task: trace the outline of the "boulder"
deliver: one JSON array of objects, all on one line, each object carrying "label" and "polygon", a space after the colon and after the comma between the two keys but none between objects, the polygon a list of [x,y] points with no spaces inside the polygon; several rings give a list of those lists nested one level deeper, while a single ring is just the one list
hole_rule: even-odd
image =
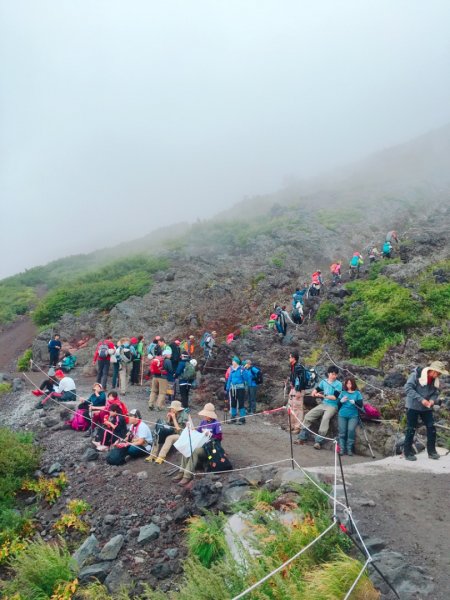
[{"label": "boulder", "polygon": [[14,378],[12,382],[12,391],[14,392],[18,392],[22,391],[24,387],[24,383],[22,379],[20,378]]},{"label": "boulder", "polygon": [[226,487],[223,492],[223,497],[222,499],[225,504],[232,504],[241,500],[250,493],[250,486],[246,485],[239,485],[241,486],[230,487]]},{"label": "boulder", "polygon": [[92,580],[97,580],[103,583],[110,571],[112,566],[111,562],[103,562],[99,563],[96,563],[85,567],[80,570],[79,574],[79,578],[80,582],[85,583]]},{"label": "boulder", "polygon": [[160,534],[160,527],[153,523],[149,524],[141,527],[139,532],[138,541],[140,543],[146,543],[150,541],[158,538]]},{"label": "boulder", "polygon": [[99,559],[103,561],[114,560],[116,559],[124,543],[124,536],[120,534],[114,537],[107,542],[104,546],[99,554]]},{"label": "boulder", "polygon": [[383,381],[382,386],[390,388],[400,388],[404,386],[406,382],[406,378],[401,372],[395,371],[390,371],[386,376]]},{"label": "boulder", "polygon": [[113,566],[104,581],[104,584],[107,588],[110,593],[114,595],[116,593],[121,591],[125,587],[129,586],[131,583],[131,579],[129,574],[127,570],[121,561],[117,561]]},{"label": "boulder", "polygon": [[154,566],[150,571],[153,576],[160,580],[165,579],[169,577],[173,574],[173,569],[169,563],[163,562],[165,563],[160,563]]},{"label": "boulder", "polygon": [[[383,550],[373,556],[374,562],[396,590],[401,600],[411,600],[411,598],[420,598],[433,597],[433,591],[435,586],[431,578],[423,567],[409,564],[401,553],[385,550]],[[376,571],[370,568],[371,578],[377,588],[378,588],[384,593],[388,593],[388,587]]]},{"label": "boulder", "polygon": [[201,510],[202,509],[211,507],[220,499],[222,489],[215,487],[215,482],[208,479],[201,479],[195,483],[192,489],[192,493],[194,505]]},{"label": "boulder", "polygon": [[81,569],[89,557],[96,555],[99,545],[98,541],[95,535],[91,534],[73,554],[73,558]]},{"label": "boulder", "polygon": [[55,462],[49,467],[48,472],[49,475],[56,475],[62,471],[63,469],[62,465],[58,462]]},{"label": "boulder", "polygon": [[99,453],[93,448],[87,448],[80,459],[84,462],[94,461],[99,459]]}]

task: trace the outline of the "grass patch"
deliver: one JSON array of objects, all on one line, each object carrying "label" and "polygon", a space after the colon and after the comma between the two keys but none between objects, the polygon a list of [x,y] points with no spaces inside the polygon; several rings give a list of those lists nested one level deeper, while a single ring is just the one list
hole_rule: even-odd
[{"label": "grass patch", "polygon": [[12,390],[12,384],[7,382],[4,382],[0,383],[0,395],[7,393],[10,393]]},{"label": "grass patch", "polygon": [[32,288],[13,280],[10,279],[0,282],[0,323],[8,323],[13,321],[20,315],[27,313],[31,307],[36,301],[37,297],[35,292]]},{"label": "grass patch", "polygon": [[16,433],[7,429],[3,428],[0,431],[0,507],[13,507],[16,492],[20,489],[25,479],[31,475],[36,469],[39,463],[39,453],[36,447],[33,446],[33,438],[31,434],[27,433]]},{"label": "grass patch", "polygon": [[22,372],[30,370],[30,361],[31,361],[33,357],[32,348],[28,348],[17,361],[17,367],[18,371]]},{"label": "grass patch", "polygon": [[210,514],[205,517],[193,517],[189,519],[189,524],[187,530],[187,544],[190,554],[197,559],[204,566],[208,568],[214,563],[218,561],[224,556],[226,549],[226,545],[223,531],[224,519],[223,515],[218,515]]},{"label": "grass patch", "polygon": [[133,295],[141,296],[148,292],[152,283],[151,274],[168,267],[168,262],[163,259],[157,259],[141,256],[136,256],[126,259],[116,261],[100,269],[79,277],[70,282],[51,291],[39,304],[33,314],[33,319],[37,325],[45,325],[55,322],[65,313],[71,313],[78,314],[92,309],[109,310],[118,303],[125,300]]}]

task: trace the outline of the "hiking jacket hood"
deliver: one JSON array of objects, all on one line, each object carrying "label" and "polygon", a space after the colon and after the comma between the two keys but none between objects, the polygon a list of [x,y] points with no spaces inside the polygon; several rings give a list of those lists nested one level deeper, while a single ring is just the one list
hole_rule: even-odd
[{"label": "hiking jacket hood", "polygon": [[[406,408],[422,412],[431,411],[433,408],[428,408],[422,405],[422,400],[424,399],[436,401],[438,398],[439,392],[435,379],[430,386],[427,382],[427,373],[428,369],[422,369],[420,376],[416,370],[410,375],[404,387],[406,394]],[[421,376],[426,370],[425,377]]]}]

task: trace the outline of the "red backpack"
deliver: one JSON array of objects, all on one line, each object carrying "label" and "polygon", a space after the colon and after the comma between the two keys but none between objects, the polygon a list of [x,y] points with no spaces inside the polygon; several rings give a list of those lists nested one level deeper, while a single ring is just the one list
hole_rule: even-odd
[{"label": "red backpack", "polygon": [[158,356],[154,358],[153,358],[150,364],[150,373],[157,376],[166,375],[167,375],[167,371],[163,367],[164,361],[164,357],[162,356]]},{"label": "red backpack", "polygon": [[361,418],[364,420],[374,420],[381,419],[382,416],[379,410],[375,407],[369,403],[365,403],[364,406],[364,413],[361,413]]}]

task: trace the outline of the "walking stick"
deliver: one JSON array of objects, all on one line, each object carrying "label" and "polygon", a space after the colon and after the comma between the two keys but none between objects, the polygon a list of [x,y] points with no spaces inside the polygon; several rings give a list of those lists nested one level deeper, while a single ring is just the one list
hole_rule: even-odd
[{"label": "walking stick", "polygon": [[[345,500],[347,508],[348,509],[350,508],[348,499],[347,490],[344,474],[342,463],[342,460],[340,452],[340,448],[338,444],[337,445],[336,443],[335,450],[338,454],[338,458],[343,486],[344,490]],[[350,531],[353,532],[353,525],[350,519],[348,522]]]},{"label": "walking stick", "polygon": [[369,449],[372,457],[374,459],[376,458],[373,451],[367,435],[367,432],[362,420],[360,416],[359,418],[359,424],[360,424],[363,431],[364,436]]}]

